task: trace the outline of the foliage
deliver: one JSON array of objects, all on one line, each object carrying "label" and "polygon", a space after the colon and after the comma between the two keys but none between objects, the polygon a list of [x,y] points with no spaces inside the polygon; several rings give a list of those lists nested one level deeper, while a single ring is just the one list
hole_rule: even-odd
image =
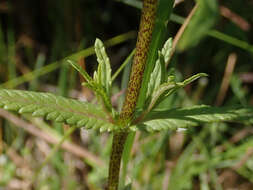
[{"label": "foliage", "polygon": [[137,127],[145,129],[149,131],[159,131],[162,129],[169,129],[174,130],[180,128],[188,128],[194,126],[202,125],[205,123],[217,122],[230,121],[245,122],[252,123],[253,111],[253,107],[243,108],[224,108],[212,107],[204,105],[200,106],[194,106],[189,108],[173,109],[166,110],[160,111],[153,111],[148,114],[144,120],[142,124],[137,125]]},{"label": "foliage", "polygon": [[[102,100],[102,102],[106,109],[104,112],[101,106],[89,103],[54,95],[49,93],[41,93],[16,90],[0,90],[0,106],[7,110],[16,111],[21,114],[30,113],[34,116],[44,117],[48,120],[52,120],[58,122],[64,122],[70,125],[74,125],[88,129],[99,129],[101,132],[106,131],[116,131],[121,128],[116,124],[116,114],[113,110],[110,99],[111,89],[111,69],[109,59],[105,51],[105,48],[101,40],[97,39],[95,43],[95,49],[99,65],[97,70],[94,74],[93,79],[77,64],[69,60],[70,64],[87,80],[82,84],[93,90]],[[253,116],[253,108],[213,108],[209,106],[192,107],[184,109],[154,110],[159,103],[180,88],[185,86],[199,78],[207,75],[203,73],[196,74],[182,82],[175,82],[174,76],[166,77],[165,63],[169,59],[172,46],[172,39],[169,39],[164,45],[157,60],[148,85],[148,89],[146,97],[147,106],[137,119],[137,126],[130,127],[131,130],[144,129],[150,132],[164,130],[182,128],[200,125],[201,123],[210,122],[232,121],[239,120],[243,121],[248,120]]]},{"label": "foliage", "polygon": [[[0,81],[2,108],[7,108],[8,112],[0,110],[0,188],[19,189],[103,189],[107,173],[106,163],[111,150],[112,138],[118,117],[127,84],[136,34],[132,30],[137,28],[139,12],[143,1],[136,0],[94,1],[73,1],[63,0],[61,1],[44,1],[40,3],[12,1],[7,4],[1,4],[0,43]],[[172,40],[167,41],[168,48],[162,48],[164,40],[174,36],[185,19],[179,15],[187,16],[194,5],[193,1],[177,1],[169,22],[168,5],[161,5],[152,40],[152,46],[149,51],[148,66],[145,72],[139,102],[125,146],[120,189],[179,189],[237,189],[242,190],[253,189],[252,145],[252,83],[251,79],[252,63],[252,2],[196,0],[198,7],[180,39],[175,50],[188,50],[183,52],[175,51],[168,68],[164,68],[163,63],[165,58],[163,50],[170,56]],[[227,79],[224,75],[227,59],[232,52],[237,56],[237,63],[231,75],[231,79],[221,107],[213,106],[219,92],[222,79]],[[99,43],[96,51],[104,52],[100,60],[104,60],[104,65],[97,64],[101,71],[100,80],[94,80],[94,70],[100,70],[96,68],[95,48],[91,45],[97,36],[105,41],[106,51]],[[208,73],[208,77],[202,77],[186,86],[181,84],[188,78],[202,72]],[[163,84],[168,89],[172,84],[174,91],[162,93],[158,102],[153,98]],[[86,79],[81,87],[76,71],[65,62],[70,62]],[[69,116],[78,119],[72,124],[80,127],[69,137],[69,130],[74,130],[75,126],[63,125],[71,121]],[[22,108],[29,107],[27,102],[31,103],[31,112],[16,116]],[[227,8],[233,16],[225,17],[221,7]],[[47,117],[52,109],[59,117]],[[51,93],[27,92],[23,90],[46,91]],[[80,112],[95,114],[91,118],[85,116]],[[38,116],[47,119],[35,118],[31,115],[37,112]],[[112,72],[112,82],[106,83],[101,77],[109,81]],[[72,107],[80,110],[79,114],[73,112]],[[112,132],[98,134],[97,130]],[[159,1],[170,5],[172,1]],[[83,126],[78,124],[81,120],[85,121]],[[84,103],[83,98],[92,101]],[[96,130],[86,130],[88,126]],[[119,73],[125,67],[124,74]],[[96,96],[91,95],[90,88]],[[98,116],[105,119],[96,120]],[[12,87],[21,90],[11,90]],[[62,104],[67,108],[62,110]]]},{"label": "foliage", "polygon": [[80,127],[99,129],[102,131],[111,131],[115,126],[110,123],[110,118],[103,112],[101,108],[92,104],[85,102],[78,101],[73,99],[68,99],[60,96],[56,96],[52,94],[48,93],[44,93],[30,92],[18,90],[0,90],[0,103],[2,108],[12,111],[16,111],[22,114],[28,113],[32,113],[32,116],[39,117],[44,117],[48,120],[52,120],[58,122],[65,122],[66,124],[73,125]]}]

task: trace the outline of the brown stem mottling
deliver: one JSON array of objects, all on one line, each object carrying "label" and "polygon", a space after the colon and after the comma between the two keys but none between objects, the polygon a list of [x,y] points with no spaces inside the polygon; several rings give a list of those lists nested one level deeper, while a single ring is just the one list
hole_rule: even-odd
[{"label": "brown stem mottling", "polygon": [[119,177],[120,167],[121,158],[124,146],[128,133],[126,132],[122,132],[114,134],[113,139],[112,150],[110,160],[109,170],[108,185],[108,190],[117,190],[118,186]]},{"label": "brown stem mottling", "polygon": [[131,119],[134,112],[138,97],[143,77],[144,70],[150,43],[155,20],[155,16],[157,5],[157,0],[144,0],[140,25],[136,47],[136,52],[134,57],[128,86],[126,94],[126,96],[120,117],[121,121],[129,122]]},{"label": "brown stem mottling", "polygon": [[[120,116],[118,123],[122,126],[126,126],[131,122],[138,98],[141,85],[147,57],[151,40],[153,28],[154,27],[157,4],[158,0],[143,0],[143,6],[141,18],[140,25],[136,47],[136,51],[132,67],[128,86],[126,96]],[[128,133],[126,132],[120,132],[114,134],[113,140],[112,151],[110,161],[109,172],[108,185],[107,190],[117,190],[118,186],[120,167],[121,158],[124,146]]]}]

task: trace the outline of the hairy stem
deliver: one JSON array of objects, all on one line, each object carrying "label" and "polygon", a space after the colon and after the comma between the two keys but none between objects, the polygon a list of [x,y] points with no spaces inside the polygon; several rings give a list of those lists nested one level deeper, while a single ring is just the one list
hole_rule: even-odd
[{"label": "hairy stem", "polygon": [[126,92],[126,96],[120,116],[121,121],[125,121],[125,123],[127,123],[131,121],[134,112],[138,97],[143,77],[144,70],[147,57],[151,40],[153,28],[154,26],[156,9],[157,5],[157,0],[144,0],[143,3],[142,15],[141,18],[140,25],[136,47],[136,52],[133,61],[128,87]]},{"label": "hairy stem", "polygon": [[114,134],[113,139],[112,150],[110,160],[109,170],[108,185],[108,190],[116,190],[118,189],[119,177],[120,168],[121,158],[124,146],[128,133],[126,132],[122,132]]},{"label": "hairy stem", "polygon": [[[120,115],[119,124],[127,127],[131,122],[133,114],[134,113],[139,94],[143,76],[147,56],[149,49],[150,44],[155,21],[155,17],[157,5],[158,0],[143,0],[143,6],[140,24],[137,41],[136,48],[136,52],[134,57],[128,86],[125,99],[122,110]],[[120,167],[121,158],[124,146],[128,134],[129,133],[125,132],[114,133],[113,141],[112,150],[109,169],[108,190],[117,190],[118,188],[119,177]]]}]

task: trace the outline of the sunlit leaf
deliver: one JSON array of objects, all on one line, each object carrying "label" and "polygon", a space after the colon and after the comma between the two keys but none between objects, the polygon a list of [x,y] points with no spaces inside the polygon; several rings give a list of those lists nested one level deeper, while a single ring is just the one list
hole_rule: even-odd
[{"label": "sunlit leaf", "polygon": [[150,80],[149,80],[147,92],[146,99],[151,96],[154,91],[161,83],[165,82],[166,75],[165,64],[168,59],[169,59],[172,48],[172,38],[169,38],[165,43],[161,51],[158,52],[158,58],[156,62],[155,67],[153,71],[150,76]]},{"label": "sunlit leaf", "polygon": [[154,69],[152,73],[151,72],[150,80],[148,86],[148,88],[146,98],[150,97],[154,91],[161,83],[162,68],[160,67],[162,67],[161,63],[164,58],[163,57],[160,52],[159,54],[159,58],[156,62],[155,68]]},{"label": "sunlit leaf", "polygon": [[199,79],[198,78],[207,76],[207,74],[203,73],[199,73],[187,79],[182,82],[175,82],[172,80],[173,78],[173,76],[168,77],[171,79],[167,82],[165,83],[164,83],[157,87],[155,91],[153,92],[149,107],[148,106],[148,111],[149,111],[155,107],[158,104],[165,98],[169,95],[173,93],[176,90],[184,87],[195,80]]},{"label": "sunlit leaf", "polygon": [[[85,78],[86,82],[85,82],[81,84],[89,88],[95,92],[102,100],[103,103],[105,107],[108,111],[112,112],[112,107],[110,97],[108,93],[106,92],[106,88],[104,85],[107,83],[101,83],[101,80],[99,78],[103,77],[104,74],[101,74],[102,73],[102,69],[106,69],[105,65],[104,65],[103,61],[99,61],[102,63],[100,65],[99,63],[98,71],[99,69],[101,70],[97,72],[95,70],[94,75],[94,80],[90,77],[86,71],[81,68],[81,66],[74,62],[70,60],[67,61]],[[111,78],[109,82],[110,83],[109,86],[111,89]],[[98,72],[100,73],[100,75],[98,77]],[[96,51],[100,52],[99,50]],[[101,43],[99,42],[98,42],[96,43]],[[106,72],[107,71],[103,71],[104,72]],[[108,77],[110,78],[109,75]],[[99,68],[101,67],[103,68]]]},{"label": "sunlit leaf", "polygon": [[50,93],[41,93],[28,91],[14,90],[10,90],[2,89],[0,92],[0,107],[7,110],[15,111],[21,114],[26,113],[30,113],[34,116],[39,117],[43,117],[48,120],[52,120],[58,122],[63,122],[70,125],[75,125],[79,127],[91,128],[96,129],[100,129],[100,131],[111,131],[117,129],[117,126],[111,123],[111,118],[97,105],[85,102],[54,95]]},{"label": "sunlit leaf", "polygon": [[106,53],[105,48],[101,40],[100,39],[96,39],[95,44],[95,50],[97,58],[98,63],[99,63],[97,72],[94,73],[94,81],[101,85],[105,90],[108,96],[110,96],[111,86],[112,82],[111,77],[111,68],[109,59]]},{"label": "sunlit leaf", "polygon": [[142,82],[140,93],[137,104],[136,108],[141,108],[143,107],[145,103],[148,86],[150,76],[155,66],[156,61],[157,57],[158,51],[162,46],[165,40],[166,40],[166,36],[168,28],[167,25],[169,21],[173,6],[174,2],[174,0],[160,0],[158,5],[156,18],[154,30],[152,34],[152,37],[148,55],[146,63],[145,70]]},{"label": "sunlit leaf", "polygon": [[167,130],[169,129],[174,130],[178,128],[185,128],[189,127],[198,126],[205,123],[216,122],[224,122],[229,121],[244,122],[253,123],[252,116],[253,118],[253,107],[223,107],[223,108],[207,106],[205,104],[200,106],[195,106],[188,108],[183,108],[173,109],[162,111],[152,111],[145,117],[143,122],[137,125],[137,128],[146,130],[151,132],[154,131]]},{"label": "sunlit leaf", "polygon": [[163,47],[161,52],[164,57],[164,60],[166,64],[170,58],[172,49],[172,45],[173,41],[172,38],[169,38],[165,43]]}]

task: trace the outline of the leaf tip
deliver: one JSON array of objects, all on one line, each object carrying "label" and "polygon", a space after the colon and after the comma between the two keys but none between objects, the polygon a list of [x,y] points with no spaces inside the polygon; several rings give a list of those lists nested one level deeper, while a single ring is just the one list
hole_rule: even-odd
[{"label": "leaf tip", "polygon": [[98,38],[96,38],[95,43],[95,48],[97,46],[101,46],[103,44],[101,40]]},{"label": "leaf tip", "polygon": [[74,62],[71,60],[70,59],[66,60],[67,63],[71,65],[71,66],[77,70],[78,70],[78,65]]},{"label": "leaf tip", "polygon": [[206,73],[199,73],[199,76],[202,77],[207,77],[210,76]]}]

